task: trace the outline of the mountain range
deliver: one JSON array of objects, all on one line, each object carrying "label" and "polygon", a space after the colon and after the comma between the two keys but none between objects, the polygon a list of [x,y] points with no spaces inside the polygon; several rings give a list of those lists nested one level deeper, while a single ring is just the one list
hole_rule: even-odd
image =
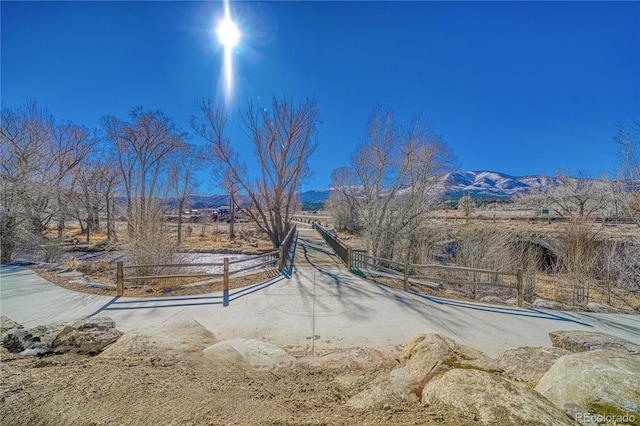
[{"label": "mountain range", "polygon": [[[536,189],[554,182],[555,178],[539,175],[521,176],[517,177],[502,173],[490,171],[465,171],[450,173],[444,176],[439,184],[445,195],[445,199],[456,200],[465,195],[469,195],[476,200],[505,200],[528,192],[532,189]],[[329,197],[333,188],[308,190],[301,193],[301,198],[304,205],[319,208]],[[191,208],[214,207],[229,204],[228,196],[220,194],[208,196],[192,196],[189,204]],[[248,202],[245,196],[241,202]],[[169,205],[173,204],[170,199]]]},{"label": "mountain range", "polygon": [[[476,200],[503,200],[526,193],[535,188],[539,188],[553,182],[554,178],[534,175],[516,177],[502,173],[489,171],[466,171],[446,174],[439,184],[445,195],[445,199],[456,200],[465,195],[469,195]],[[301,196],[303,203],[322,203],[327,200],[333,189],[315,189],[303,192]]]},{"label": "mountain range", "polygon": [[525,194],[532,189],[537,189],[554,182],[554,178],[540,175],[533,175],[516,177],[502,173],[487,171],[467,171],[451,173],[445,176],[442,183],[446,198],[451,199],[457,199],[465,195],[469,195],[475,199],[507,199],[519,195]]}]

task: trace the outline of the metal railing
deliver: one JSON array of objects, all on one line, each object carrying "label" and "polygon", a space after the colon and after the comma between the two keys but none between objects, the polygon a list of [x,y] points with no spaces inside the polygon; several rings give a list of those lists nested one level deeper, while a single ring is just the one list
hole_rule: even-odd
[{"label": "metal railing", "polygon": [[[438,282],[442,283],[464,285],[516,289],[517,306],[523,307],[523,269],[518,269],[514,272],[508,272],[468,267],[431,264],[412,264],[407,260],[400,262],[370,255],[364,250],[351,249],[338,237],[333,235],[324,228],[316,225],[318,231],[343,261],[349,270],[356,269],[360,270],[371,269],[381,272],[389,277],[403,280],[403,287],[406,292],[409,288],[409,283],[417,284],[435,289],[440,289]],[[417,273],[421,270],[429,270],[444,271],[449,274],[458,272],[466,274],[471,273],[478,275],[489,275],[495,278],[494,282],[488,281],[471,281],[457,278],[433,276]],[[511,285],[498,283],[497,276],[510,276],[515,278],[515,284]]]},{"label": "metal railing", "polygon": [[329,233],[326,229],[319,225],[315,223],[315,228],[318,232],[323,238],[332,248],[345,265],[349,266],[349,249],[347,245],[341,240],[337,237]]},{"label": "metal railing", "polygon": [[[116,297],[123,296],[125,288],[124,283],[128,281],[140,281],[174,279],[213,278],[223,277],[223,290],[228,291],[229,289],[230,277],[248,271],[267,267],[271,266],[275,269],[277,263],[278,272],[282,272],[286,265],[286,261],[294,241],[296,233],[296,226],[294,225],[286,236],[278,250],[277,250],[243,259],[232,261],[227,257],[223,258],[223,263],[187,263],[165,264],[126,265],[122,262],[117,262],[116,267]],[[222,267],[222,273],[192,273],[160,274],[148,275],[144,273],[132,276],[125,276],[125,270],[138,270],[163,268],[177,268],[181,269],[188,268],[202,268],[204,267]],[[265,259],[259,263],[239,268],[231,271],[229,266],[255,261],[258,259]]]},{"label": "metal railing", "polygon": [[[404,291],[408,290],[410,282],[439,290],[438,282],[450,284],[504,288],[516,290],[517,306],[523,307],[523,269],[518,269],[514,272],[509,272],[476,268],[435,264],[412,264],[407,261],[403,263],[369,255],[360,250],[349,250],[351,258],[350,267],[356,269],[373,269],[393,278],[402,279]],[[486,275],[494,277],[495,281],[473,281],[448,276],[426,275],[420,272],[421,270],[442,271],[449,274],[458,272],[466,274],[471,273],[482,276]],[[510,285],[498,283],[497,276],[509,276],[515,278],[515,283]]]}]

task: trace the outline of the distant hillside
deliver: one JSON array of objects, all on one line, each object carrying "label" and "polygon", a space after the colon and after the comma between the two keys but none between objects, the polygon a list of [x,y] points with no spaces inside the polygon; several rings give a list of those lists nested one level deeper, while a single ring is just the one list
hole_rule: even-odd
[{"label": "distant hillside", "polygon": [[[502,173],[487,171],[468,171],[451,173],[444,176],[440,188],[444,190],[445,198],[451,200],[456,200],[465,195],[469,195],[476,200],[502,200],[526,193],[533,188],[538,188],[552,182],[553,178],[542,176],[529,176],[515,177]],[[303,203],[316,203],[326,201],[331,193],[331,189],[316,189],[301,193]]]},{"label": "distant hillside", "polygon": [[487,171],[469,171],[450,173],[444,177],[442,185],[445,191],[445,197],[448,199],[457,199],[465,195],[470,195],[473,199],[492,200],[508,199],[515,196],[525,194],[533,188],[539,188],[548,184],[553,181],[553,178],[542,176],[529,176],[515,177],[502,173]]},{"label": "distant hillside", "polygon": [[[553,183],[555,179],[551,177],[536,175],[516,177],[502,173],[490,171],[466,171],[450,173],[444,176],[440,184],[445,193],[445,199],[456,200],[465,195],[469,195],[476,200],[505,200],[528,192],[532,189],[536,189]],[[331,194],[332,189],[315,189],[306,191],[301,194],[302,203],[306,210],[313,210],[321,208]],[[216,207],[230,203],[227,195],[212,195],[210,196],[194,196],[191,201],[190,208]],[[172,207],[176,203],[170,201]],[[243,199],[243,203],[249,201]]]}]

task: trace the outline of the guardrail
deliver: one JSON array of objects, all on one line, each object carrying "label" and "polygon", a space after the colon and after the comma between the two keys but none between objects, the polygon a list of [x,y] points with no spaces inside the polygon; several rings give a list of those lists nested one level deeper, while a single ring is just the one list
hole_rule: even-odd
[{"label": "guardrail", "polygon": [[[438,282],[453,284],[502,288],[516,289],[517,306],[523,307],[523,270],[519,269],[514,272],[508,272],[467,267],[432,264],[413,264],[406,261],[402,263],[366,254],[359,250],[349,250],[351,258],[351,268],[360,269],[372,268],[382,272],[391,277],[403,280],[403,287],[406,292],[410,282],[439,290]],[[457,278],[428,275],[416,273],[421,270],[438,270],[448,272],[454,272],[471,273],[496,277],[496,282],[484,281],[471,281]],[[515,278],[515,285],[497,283],[497,276],[510,276]]]},{"label": "guardrail", "polygon": [[[516,289],[517,306],[523,307],[523,270],[519,269],[514,272],[508,272],[475,268],[434,264],[412,264],[407,260],[399,262],[366,254],[365,250],[350,249],[341,239],[333,235],[324,228],[316,225],[318,231],[343,261],[349,270],[356,269],[367,269],[371,268],[393,278],[403,279],[403,287],[406,292],[409,288],[409,283],[413,283],[439,290],[438,282],[453,284],[502,288]],[[432,276],[411,272],[418,272],[425,269],[430,270],[439,270],[449,272],[459,272],[493,276],[497,282],[497,276],[508,276],[515,277],[515,285],[500,284],[496,282],[484,281],[470,281],[456,278]]]},{"label": "guardrail", "polygon": [[[116,267],[116,296],[119,297],[123,296],[125,287],[124,283],[128,281],[140,281],[170,279],[187,278],[223,278],[223,290],[228,292],[229,288],[230,277],[254,269],[264,268],[271,265],[275,268],[277,263],[277,270],[282,272],[286,265],[287,261],[296,233],[296,226],[294,225],[289,232],[283,241],[279,249],[266,253],[239,260],[231,261],[226,256],[221,263],[187,263],[165,264],[126,265],[122,262],[117,262]],[[219,267],[222,266],[222,273],[186,273],[146,275],[145,273],[135,276],[125,276],[125,270],[130,270],[135,269],[140,270],[156,268],[186,268]],[[253,264],[230,271],[230,266],[256,260],[259,259],[266,259],[258,264]]]},{"label": "guardrail", "polygon": [[319,225],[315,223],[315,228],[318,232],[323,238],[332,248],[347,267],[349,267],[349,247],[341,240],[337,237],[330,234],[326,229]]}]

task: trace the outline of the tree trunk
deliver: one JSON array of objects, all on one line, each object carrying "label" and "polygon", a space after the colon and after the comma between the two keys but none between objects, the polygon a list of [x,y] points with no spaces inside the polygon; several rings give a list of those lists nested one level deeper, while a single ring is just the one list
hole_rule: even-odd
[{"label": "tree trunk", "polygon": [[183,216],[184,199],[180,199],[179,203],[178,214],[178,219],[177,226],[178,224],[177,233],[177,243],[178,247],[180,247],[182,239],[182,223],[183,221],[182,214]]},{"label": "tree trunk", "polygon": [[234,223],[235,221],[235,200],[233,194],[233,186],[231,187],[230,200],[230,209],[229,230],[229,237],[231,240],[235,239]]}]

